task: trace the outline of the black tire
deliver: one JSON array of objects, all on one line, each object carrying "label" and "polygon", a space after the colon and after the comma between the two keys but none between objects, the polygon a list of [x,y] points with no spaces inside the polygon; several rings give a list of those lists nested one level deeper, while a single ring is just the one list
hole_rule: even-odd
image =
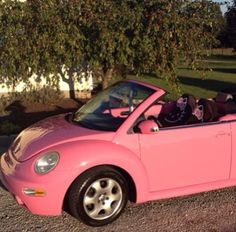
[{"label": "black tire", "polygon": [[70,212],[73,216],[80,220],[87,225],[97,227],[106,225],[112,222],[118,218],[127,204],[128,196],[128,187],[126,179],[115,169],[107,166],[101,166],[94,168],[87,171],[77,178],[72,184],[69,190],[68,195],[68,204]]}]

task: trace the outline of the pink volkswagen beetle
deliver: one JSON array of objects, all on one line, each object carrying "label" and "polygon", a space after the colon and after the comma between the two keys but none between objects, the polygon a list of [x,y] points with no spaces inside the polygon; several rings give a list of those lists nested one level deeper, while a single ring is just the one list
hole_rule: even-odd
[{"label": "pink volkswagen beetle", "polygon": [[101,226],[112,222],[120,215],[128,200],[138,203],[159,199],[190,194],[236,185],[236,146],[234,142],[236,134],[236,114],[234,96],[224,93],[212,100],[206,99],[196,100],[191,94],[184,94],[177,101],[165,102],[165,91],[157,87],[136,81],[123,81],[115,84],[98,94],[74,114],[61,115],[41,121],[22,131],[5,154],[1,155],[1,181],[15,198],[18,203],[34,214],[45,215],[59,215],[66,205],[71,214],[91,226]]}]

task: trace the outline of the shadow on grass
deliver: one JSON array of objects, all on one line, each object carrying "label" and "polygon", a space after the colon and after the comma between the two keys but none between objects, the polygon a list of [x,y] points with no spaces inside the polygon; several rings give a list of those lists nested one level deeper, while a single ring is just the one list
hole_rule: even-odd
[{"label": "shadow on grass", "polygon": [[179,78],[179,82],[182,84],[190,86],[199,87],[206,90],[214,91],[218,92],[225,89],[232,89],[236,90],[236,83],[222,81],[209,79],[192,78],[185,76],[180,76]]},{"label": "shadow on grass", "polygon": [[207,58],[207,60],[211,60],[224,61],[235,61],[236,63],[236,53],[232,55],[211,55],[211,56]]},{"label": "shadow on grass", "polygon": [[[236,67],[235,69],[231,68],[213,68],[213,71],[218,72],[226,73],[231,74],[236,74]],[[235,77],[236,79],[236,76]]]}]

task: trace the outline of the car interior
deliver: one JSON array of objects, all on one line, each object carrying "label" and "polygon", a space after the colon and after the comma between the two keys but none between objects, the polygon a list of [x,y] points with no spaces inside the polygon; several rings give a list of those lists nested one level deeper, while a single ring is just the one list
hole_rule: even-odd
[{"label": "car interior", "polygon": [[145,120],[141,120],[135,125],[137,125],[134,131],[140,133],[145,130],[144,122],[142,125],[141,123],[146,120],[151,120],[155,122],[158,126],[158,128],[175,127],[177,126],[190,125],[198,123],[205,123],[221,121],[225,121],[236,120],[236,92],[230,91],[222,91],[217,94],[215,98],[209,99],[204,99],[204,98],[197,100],[193,95],[189,94],[183,94],[180,98],[175,101],[164,102],[159,101],[152,105],[144,114]]}]

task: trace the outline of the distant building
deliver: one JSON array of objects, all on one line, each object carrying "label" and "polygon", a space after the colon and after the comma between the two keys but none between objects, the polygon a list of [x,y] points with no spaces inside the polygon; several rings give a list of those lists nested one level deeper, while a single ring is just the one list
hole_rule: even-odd
[{"label": "distant building", "polygon": [[[20,82],[13,88],[12,86],[7,86],[7,84],[1,83],[0,84],[0,96],[3,95],[8,95],[8,93],[13,92],[21,92],[25,90],[28,91],[31,89],[38,90],[46,86],[50,86],[44,77],[39,78],[38,79],[36,75],[32,75],[34,76],[30,77],[28,83]],[[80,98],[87,98],[89,94],[90,94],[94,87],[93,80],[93,76],[91,71],[86,72],[88,73],[82,72],[78,77],[74,75],[73,79],[74,83],[74,88],[76,96]],[[59,80],[58,86],[59,90],[63,93],[64,97],[69,97],[69,93],[70,89],[68,83],[64,82],[61,77]]]}]

